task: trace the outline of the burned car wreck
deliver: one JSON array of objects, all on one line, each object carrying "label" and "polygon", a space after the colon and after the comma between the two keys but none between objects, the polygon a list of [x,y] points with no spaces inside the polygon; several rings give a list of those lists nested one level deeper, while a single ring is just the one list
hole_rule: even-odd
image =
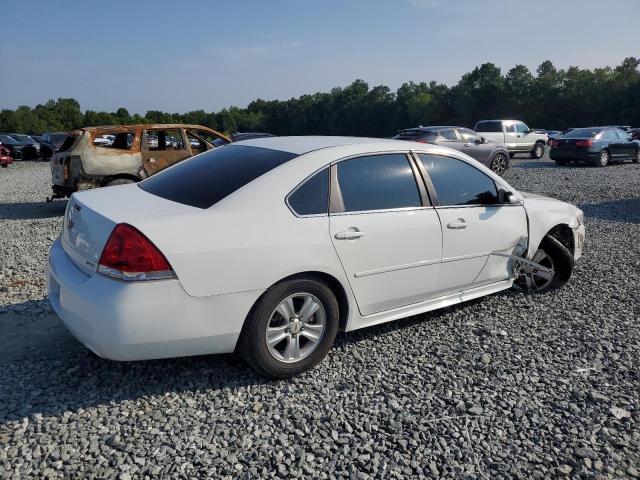
[{"label": "burned car wreck", "polygon": [[138,182],[180,161],[230,142],[230,138],[219,132],[200,125],[168,124],[144,124],[138,125],[89,127],[69,132],[63,144],[52,156],[50,161],[53,196],[49,199],[70,197],[76,191],[107,186]]}]

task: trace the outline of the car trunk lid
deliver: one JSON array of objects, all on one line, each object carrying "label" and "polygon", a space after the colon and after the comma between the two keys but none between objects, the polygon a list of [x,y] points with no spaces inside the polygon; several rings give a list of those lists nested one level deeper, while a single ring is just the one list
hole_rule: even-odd
[{"label": "car trunk lid", "polygon": [[120,186],[108,187],[77,193],[72,196],[68,203],[64,218],[61,238],[63,248],[78,268],[88,275],[92,275],[96,271],[104,246],[117,223],[126,223],[136,226],[156,217],[200,211],[199,209],[160,198],[144,191],[137,186],[129,184]]}]

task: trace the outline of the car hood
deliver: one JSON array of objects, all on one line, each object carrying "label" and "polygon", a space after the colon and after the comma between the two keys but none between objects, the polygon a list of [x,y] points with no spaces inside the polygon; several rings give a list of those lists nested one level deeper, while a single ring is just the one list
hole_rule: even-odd
[{"label": "car hood", "polygon": [[529,192],[519,192],[524,198],[531,199],[541,199],[555,201],[560,201],[552,198],[544,196]]}]

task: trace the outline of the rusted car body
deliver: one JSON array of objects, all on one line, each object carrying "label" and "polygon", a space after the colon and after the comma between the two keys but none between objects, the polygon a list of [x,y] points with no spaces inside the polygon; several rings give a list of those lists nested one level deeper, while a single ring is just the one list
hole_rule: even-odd
[{"label": "rusted car body", "polygon": [[[152,175],[165,168],[192,156],[231,142],[230,138],[219,132],[200,125],[170,124],[143,124],[135,125],[89,127],[69,132],[65,141],[58,151],[52,155],[50,162],[52,177],[53,198],[69,197],[75,191],[139,181]],[[108,144],[103,141],[108,137],[114,139]]]}]

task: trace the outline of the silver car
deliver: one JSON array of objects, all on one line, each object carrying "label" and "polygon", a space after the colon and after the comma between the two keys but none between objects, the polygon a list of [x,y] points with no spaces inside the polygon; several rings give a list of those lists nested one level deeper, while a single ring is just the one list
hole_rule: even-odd
[{"label": "silver car", "polygon": [[489,168],[501,177],[510,166],[509,155],[507,148],[504,144],[490,141],[467,128],[456,126],[420,126],[420,127],[401,130],[393,139],[408,140],[439,145],[455,149],[472,157]]}]

